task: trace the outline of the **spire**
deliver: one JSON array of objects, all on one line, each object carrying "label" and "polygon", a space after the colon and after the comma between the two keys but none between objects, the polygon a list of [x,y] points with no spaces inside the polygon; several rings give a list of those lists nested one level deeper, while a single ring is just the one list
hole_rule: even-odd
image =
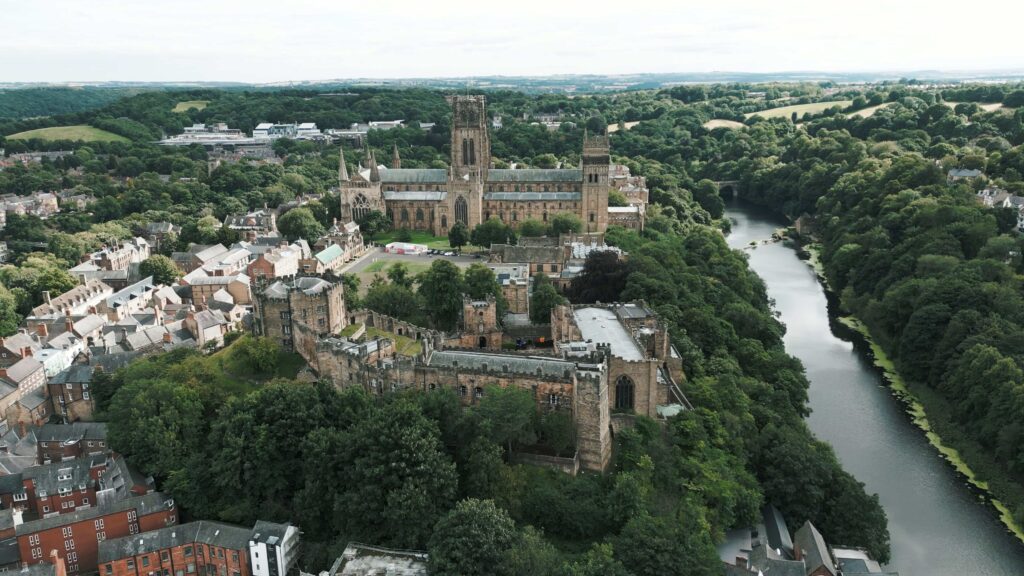
[{"label": "spire", "polygon": [[397,169],[401,168],[401,162],[397,145],[397,141],[393,146],[393,154],[391,166],[392,169]]},{"label": "spire", "polygon": [[349,173],[348,174],[343,148],[339,146],[339,153],[340,157],[339,162],[339,182],[345,182],[350,180]]},{"label": "spire", "polygon": [[373,163],[372,161],[371,152],[368,143],[364,143],[364,158],[363,162],[364,168],[369,169]]},{"label": "spire", "polygon": [[378,166],[374,154],[371,150],[370,155],[370,182],[380,182],[380,176]]}]

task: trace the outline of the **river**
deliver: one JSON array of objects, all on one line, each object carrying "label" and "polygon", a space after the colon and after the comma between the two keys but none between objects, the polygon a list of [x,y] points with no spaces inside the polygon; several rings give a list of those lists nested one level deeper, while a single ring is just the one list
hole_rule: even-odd
[{"label": "river", "polygon": [[811,268],[797,257],[795,250],[781,243],[759,244],[786,223],[778,216],[738,200],[727,201],[727,215],[734,223],[727,241],[732,248],[742,248],[757,240],[759,247],[748,251],[750,266],[764,281],[787,330],[784,340],[788,352],[803,361],[810,382],[809,401],[812,413],[807,422],[817,437],[831,444],[845,468],[878,495],[888,517],[892,549],[891,568],[903,576],[1019,576],[1024,574],[1024,545],[1004,529],[995,512],[927,440],[923,432],[912,423],[901,402],[893,397],[860,341],[856,348],[846,329],[830,318],[828,298]]}]

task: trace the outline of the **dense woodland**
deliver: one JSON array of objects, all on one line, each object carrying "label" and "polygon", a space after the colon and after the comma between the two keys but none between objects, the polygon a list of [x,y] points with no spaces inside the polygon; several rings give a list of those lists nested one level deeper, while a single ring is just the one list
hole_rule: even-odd
[{"label": "dense woodland", "polygon": [[[380,399],[280,377],[271,344],[246,337],[215,356],[178,352],[139,362],[97,384],[96,397],[111,426],[112,445],[173,494],[193,518],[292,520],[305,531],[304,570],[324,569],[348,539],[431,550],[435,573],[716,574],[721,570],[713,545],[727,529],[753,521],[762,502],[775,502],[795,525],[810,518],[830,541],[866,546],[881,560],[888,558],[888,535],[881,507],[805,426],[807,382],[799,362],[786,354],[763,285],[721,235],[723,204],[712,179],[741,179],[742,195],[790,215],[815,215],[830,282],[847,308],[866,321],[906,376],[949,400],[952,421],[994,458],[1010,492],[1024,462],[1018,448],[1024,430],[1015,401],[1021,383],[1020,240],[1008,215],[974,205],[973,189],[945,184],[946,167],[980,167],[1011,190],[1021,190],[1024,111],[985,112],[973,102],[1013,102],[1021,94],[1004,85],[933,92],[897,83],[849,96],[855,107],[892,102],[866,119],[849,119],[836,108],[802,121],[752,119],[740,130],[702,128],[709,118],[738,119],[771,103],[743,97],[750,86],[728,85],[572,98],[500,92],[488,94],[490,110],[506,120],[491,136],[496,161],[539,166],[577,162],[584,130],[636,119],[643,123],[612,135],[612,153],[648,179],[653,203],[643,235],[613,228],[607,238],[631,254],[625,265],[594,259],[564,297],[545,287],[546,303],[645,299],[666,321],[689,376],[682,387],[696,408],[661,424],[645,420],[616,438],[614,473],[574,477],[507,463],[510,446],[564,443],[564,422],[539,417],[517,393],[489,393],[478,408],[463,411],[449,394],[398,394]],[[145,93],[87,113],[0,123],[0,135],[44,126],[86,123],[130,137],[131,143],[99,144],[7,141],[6,150],[74,148],[74,157],[0,171],[0,193],[76,188],[97,198],[87,209],[45,220],[11,215],[3,234],[15,262],[0,269],[0,332],[9,333],[45,290],[58,291],[74,282],[62,269],[103,242],[129,235],[138,223],[167,220],[184,226],[177,245],[235,240],[218,222],[224,215],[331,189],[336,173],[338,146],[278,142],[283,165],[226,164],[208,175],[205,150],[159,148],[150,142],[194,122],[222,121],[246,130],[259,121],[314,121],[324,128],[395,117],[438,124],[372,133],[370,143],[382,159],[398,144],[405,166],[442,166],[447,156],[447,106],[438,92],[369,90],[347,95],[199,91]],[[436,326],[452,322],[452,311],[430,294],[494,290],[493,278],[436,267],[415,279],[398,272],[376,282],[361,304]],[[244,386],[223,373],[215,360],[227,352],[249,357],[260,373]],[[552,132],[516,118],[538,111],[569,113],[575,123]],[[823,100],[822,85],[779,85],[765,96]],[[338,204],[329,196],[308,208],[315,225],[328,225]],[[178,100],[211,100],[203,111],[170,112]],[[310,222],[300,222],[293,233],[309,234]]]}]

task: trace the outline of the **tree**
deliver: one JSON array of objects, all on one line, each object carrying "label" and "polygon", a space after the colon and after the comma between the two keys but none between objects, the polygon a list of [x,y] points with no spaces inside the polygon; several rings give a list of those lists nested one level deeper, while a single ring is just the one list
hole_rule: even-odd
[{"label": "tree", "polygon": [[449,245],[453,248],[459,249],[467,244],[470,239],[470,233],[466,224],[461,221],[457,221],[449,230],[448,237]]},{"label": "tree", "polygon": [[503,223],[499,218],[493,217],[475,227],[472,232],[471,237],[472,244],[483,248],[488,248],[493,244],[514,243],[516,236],[515,231]]},{"label": "tree", "polygon": [[510,456],[514,445],[519,444],[532,445],[537,439],[534,424],[537,413],[536,402],[529,391],[512,387],[486,386],[483,398],[476,408],[482,420],[481,426],[495,443],[506,445]]},{"label": "tree", "polygon": [[564,566],[564,573],[568,576],[630,576],[630,574],[620,562],[614,558],[614,547],[609,543],[603,543],[594,545],[581,558]]},{"label": "tree", "polygon": [[722,567],[708,530],[702,526],[694,505],[684,503],[676,517],[654,517],[644,514],[634,518],[627,523],[615,543],[615,555],[624,566],[629,566],[629,572],[637,576],[716,576],[721,574]]},{"label": "tree", "polygon": [[520,236],[525,237],[538,237],[546,235],[547,227],[543,222],[535,219],[526,219],[519,223],[518,231]]},{"label": "tree", "polygon": [[628,205],[628,199],[623,193],[618,190],[613,189],[609,190],[608,199],[608,207],[623,207]]},{"label": "tree", "polygon": [[4,337],[12,335],[16,333],[21,319],[17,311],[17,301],[14,295],[4,286],[0,283],[0,337]]},{"label": "tree", "polygon": [[551,312],[556,306],[568,303],[566,298],[559,293],[547,276],[542,273],[538,273],[534,279],[534,291],[530,299],[530,308],[529,313],[531,322],[535,324],[546,324],[550,322],[550,316]]},{"label": "tree", "polygon": [[361,303],[363,307],[403,320],[414,323],[418,323],[421,317],[423,304],[419,296],[410,288],[396,284],[382,282],[371,286]]},{"label": "tree", "polygon": [[454,509],[438,522],[428,545],[430,573],[437,576],[476,576],[512,574],[504,561],[505,555],[516,540],[515,524],[504,510],[499,508],[490,500],[467,499],[458,503]]},{"label": "tree", "polygon": [[455,466],[443,451],[437,424],[427,419],[416,405],[406,400],[399,400],[385,405],[357,422],[349,432],[339,437],[341,443],[333,447],[337,454],[338,493],[334,499],[334,509],[344,533],[358,539],[409,548],[423,547],[431,537],[445,532],[439,521],[454,499],[457,487]]},{"label": "tree", "polygon": [[390,219],[382,212],[374,210],[367,213],[356,221],[361,231],[367,238],[372,240],[375,236],[391,229],[392,223]]},{"label": "tree", "polygon": [[344,294],[345,306],[347,310],[355,310],[362,307],[361,299],[359,294],[359,290],[361,283],[361,279],[356,274],[348,273],[342,273],[341,278]]},{"label": "tree", "polygon": [[302,207],[298,207],[290,210],[281,217],[277,223],[278,228],[282,235],[292,241],[300,239],[304,239],[311,242],[322,236],[324,232],[324,228],[316,219],[313,213],[308,208]]},{"label": "tree", "polygon": [[414,278],[409,274],[409,268],[404,262],[394,262],[387,270],[387,277],[392,284],[404,287],[411,290]]},{"label": "tree", "polygon": [[181,274],[176,264],[169,257],[157,254],[150,257],[140,263],[139,272],[143,278],[152,276],[155,284],[162,285],[174,285]]},{"label": "tree", "polygon": [[272,374],[277,368],[280,355],[280,347],[274,340],[264,337],[252,337],[246,341],[244,349],[247,357],[258,372],[265,374]]},{"label": "tree", "polygon": [[456,326],[462,310],[464,286],[461,270],[453,263],[447,260],[435,260],[429,269],[421,273],[418,277],[419,287],[417,293],[425,304],[427,313],[433,326],[442,330],[453,330]]},{"label": "tree", "polygon": [[578,303],[605,302],[614,302],[619,300],[628,280],[630,272],[629,264],[615,252],[606,250],[600,251],[589,252],[585,261],[583,271],[571,282],[567,293],[571,300]]},{"label": "tree", "polygon": [[557,236],[561,234],[572,233],[577,233],[583,230],[583,224],[579,217],[574,214],[566,212],[561,212],[554,215],[550,220],[550,224],[549,229],[552,236]]}]

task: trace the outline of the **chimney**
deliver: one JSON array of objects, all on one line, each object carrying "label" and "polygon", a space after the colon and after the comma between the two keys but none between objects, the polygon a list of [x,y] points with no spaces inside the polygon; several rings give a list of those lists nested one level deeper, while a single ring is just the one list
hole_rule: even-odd
[{"label": "chimney", "polygon": [[50,555],[51,562],[54,566],[54,576],[67,576],[66,567],[64,561],[58,554],[56,550],[51,550]]},{"label": "chimney", "polygon": [[163,342],[167,344],[173,343],[172,342],[172,334],[168,331],[166,331],[163,335]]},{"label": "chimney", "polygon": [[48,329],[46,323],[41,323],[37,325],[37,333],[40,337],[45,338],[48,336]]},{"label": "chimney", "polygon": [[47,290],[42,292],[43,297],[44,301],[47,305],[51,304],[51,295],[50,291]]},{"label": "chimney", "polygon": [[736,557],[735,555],[735,566],[742,568],[747,568],[747,559],[742,556],[737,555]]}]

